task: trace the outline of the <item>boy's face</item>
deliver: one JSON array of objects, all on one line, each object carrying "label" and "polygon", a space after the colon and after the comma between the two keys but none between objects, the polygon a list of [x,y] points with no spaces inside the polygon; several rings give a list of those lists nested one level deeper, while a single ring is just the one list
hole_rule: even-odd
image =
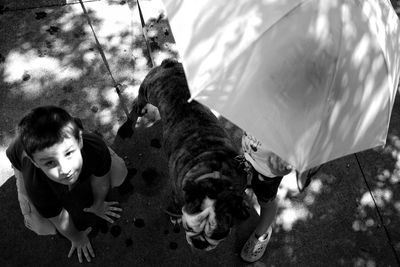
[{"label": "boy's face", "polygon": [[33,163],[39,168],[52,180],[58,183],[66,185],[73,185],[77,180],[81,171],[83,162],[81,153],[81,149],[83,145],[81,136],[78,140],[72,136],[64,139],[60,142],[48,148],[33,153]]}]

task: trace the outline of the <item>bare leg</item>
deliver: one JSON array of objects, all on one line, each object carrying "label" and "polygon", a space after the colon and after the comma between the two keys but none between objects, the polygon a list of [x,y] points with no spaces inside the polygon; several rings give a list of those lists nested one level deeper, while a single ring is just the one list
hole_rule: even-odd
[{"label": "bare leg", "polygon": [[272,200],[267,202],[260,202],[259,205],[254,206],[256,210],[260,212],[260,215],[258,223],[254,231],[248,239],[244,245],[242,249],[240,254],[242,259],[248,262],[254,262],[258,260],[263,256],[272,233],[271,228],[270,228],[274,221],[276,216],[278,205],[278,201],[276,198]]},{"label": "bare leg", "polygon": [[110,181],[111,187],[116,187],[121,185],[125,179],[127,175],[128,171],[125,164],[124,160],[117,155],[109,146],[108,148],[110,152],[111,156],[112,163],[111,161],[110,177]]},{"label": "bare leg", "polygon": [[266,237],[268,228],[271,226],[275,219],[278,207],[278,202],[276,198],[275,199],[268,202],[261,202],[260,205],[260,216],[259,221],[255,229],[255,234],[256,238],[258,238],[262,237],[261,240],[265,238]]}]

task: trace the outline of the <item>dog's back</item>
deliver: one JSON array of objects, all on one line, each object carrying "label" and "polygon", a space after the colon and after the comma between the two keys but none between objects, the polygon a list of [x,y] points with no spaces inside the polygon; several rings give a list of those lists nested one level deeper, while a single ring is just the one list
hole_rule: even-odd
[{"label": "dog's back", "polygon": [[166,60],[159,66],[151,70],[141,85],[139,92],[139,97],[144,96],[146,101],[156,106],[159,110],[163,126],[163,134],[164,150],[169,162],[170,174],[174,179],[177,186],[182,186],[182,180],[188,172],[197,164],[202,164],[202,168],[199,168],[199,173],[193,173],[189,176],[196,176],[196,175],[217,170],[223,170],[223,174],[229,177],[238,177],[236,170],[236,163],[234,159],[238,152],[227,133],[213,113],[207,108],[201,104],[195,101],[188,102],[190,95],[182,64],[171,60]]}]

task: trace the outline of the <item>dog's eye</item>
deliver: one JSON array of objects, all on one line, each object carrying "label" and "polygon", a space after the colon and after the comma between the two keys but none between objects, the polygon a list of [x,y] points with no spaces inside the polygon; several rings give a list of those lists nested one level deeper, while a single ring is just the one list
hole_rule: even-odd
[{"label": "dog's eye", "polygon": [[188,223],[183,223],[182,225],[186,232],[196,233],[195,232],[191,227],[186,224]]},{"label": "dog's eye", "polygon": [[230,231],[230,229],[226,230],[228,231],[220,232],[213,232],[211,236],[209,237],[212,239],[216,240],[220,240],[225,238],[229,235]]}]

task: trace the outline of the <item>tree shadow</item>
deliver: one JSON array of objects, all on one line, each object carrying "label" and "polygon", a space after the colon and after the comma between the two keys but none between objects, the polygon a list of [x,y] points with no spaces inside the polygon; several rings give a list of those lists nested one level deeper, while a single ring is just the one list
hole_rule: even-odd
[{"label": "tree shadow", "polygon": [[[32,8],[42,3],[29,1],[18,4],[14,1],[3,1],[4,12],[0,15],[2,42],[0,48],[0,97],[2,101],[0,108],[0,151],[3,155],[14,134],[14,128],[20,118],[33,107],[50,104],[62,106],[73,115],[82,119],[85,129],[100,133],[110,145],[113,141],[118,129],[126,120],[111,78],[100,55],[87,21],[79,4],[65,4],[79,1],[45,1],[49,6],[38,8]],[[148,58],[140,23],[138,19],[135,1],[84,1],[94,28],[104,51],[113,76],[117,82],[122,84],[122,95],[129,108],[142,79],[149,69]],[[172,35],[157,39],[158,47],[154,55],[163,54],[164,57],[172,57],[176,55],[172,50],[164,47],[164,43],[173,41]],[[165,19],[160,20],[156,27],[167,30],[168,24]],[[9,168],[6,162],[1,164],[1,168]],[[25,4],[35,4],[27,9]]]},{"label": "tree shadow", "polygon": [[[95,265],[140,266],[191,264],[195,266],[222,265],[233,258],[237,266],[246,265],[238,259],[238,253],[256,222],[255,214],[235,231],[233,248],[225,242],[220,248],[207,254],[194,252],[190,250],[181,232],[175,233],[162,209],[166,205],[164,196],[168,194],[167,169],[159,144],[161,133],[160,124],[147,128],[137,128],[129,139],[122,139],[115,134],[126,119],[93,39],[85,18],[78,5],[65,5],[66,1],[53,1],[62,8],[47,8],[14,10],[4,1],[0,1],[0,35],[4,38],[0,46],[0,130],[0,144],[4,152],[12,137],[14,126],[25,112],[38,105],[55,104],[65,108],[75,116],[81,117],[86,129],[99,132],[125,161],[129,170],[129,177],[117,191],[124,206],[124,217],[115,224],[121,229],[95,239],[96,250],[108,256],[99,255]],[[354,156],[350,155],[326,164],[304,193],[298,194],[290,179],[281,186],[279,195],[281,202],[275,229],[268,251],[259,264],[282,266],[380,266],[397,265],[378,214]],[[45,266],[71,266],[78,265],[75,259],[66,259],[69,244],[58,237],[39,237],[25,229],[19,210],[14,178],[10,178],[0,188],[0,222],[2,235],[0,266],[14,265],[29,266],[35,263]],[[369,150],[358,154],[361,167],[376,201],[395,248],[399,250],[400,234],[395,225],[399,223],[400,131],[399,96],[397,96],[392,115],[387,144],[383,151]],[[148,58],[138,19],[122,31],[102,19],[101,10],[96,10],[88,3],[89,14],[98,33],[111,67],[119,82],[125,84],[123,94],[130,102],[134,98],[141,80],[150,68]],[[172,35],[166,17],[160,17],[147,21],[154,57],[158,63],[165,57],[179,57],[173,45]],[[110,1],[101,1],[120,17],[138,14],[133,1]],[[221,120],[239,148],[242,131],[226,119]]]}]

